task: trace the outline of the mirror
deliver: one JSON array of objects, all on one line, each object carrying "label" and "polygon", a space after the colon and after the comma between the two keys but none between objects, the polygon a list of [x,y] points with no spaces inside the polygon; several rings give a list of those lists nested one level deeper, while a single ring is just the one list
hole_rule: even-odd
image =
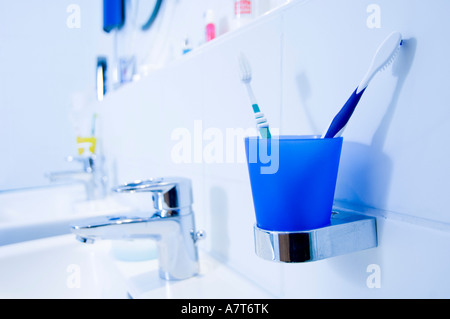
[{"label": "mirror", "polygon": [[102,23],[101,19],[102,5],[101,1],[84,0],[73,3],[67,1],[53,0],[38,1],[28,0],[2,1],[0,5],[0,135],[2,139],[0,162],[0,190],[34,187],[49,184],[45,172],[73,169],[75,164],[66,162],[66,157],[76,154],[75,134],[72,120],[74,93],[79,92],[92,92],[95,98],[96,75],[95,70],[98,54],[101,50]]},{"label": "mirror", "polygon": [[[136,65],[143,65],[155,41],[159,62],[167,55],[155,36],[145,32],[157,24],[159,29],[168,27],[155,19],[164,2],[160,0],[83,0],[71,1],[49,0],[42,1],[26,0],[0,2],[0,104],[0,135],[3,141],[0,159],[0,192],[55,184],[48,179],[50,173],[82,169],[77,161],[68,162],[67,158],[80,155],[80,148],[89,149],[84,145],[95,132],[95,108],[100,98],[97,92],[99,65],[106,66],[109,74],[103,73],[105,83],[112,86],[133,80],[128,74],[126,80],[115,72],[110,63],[133,63],[133,73],[137,72]],[[105,31],[104,7],[118,4],[124,5],[125,22],[119,33],[114,29]],[[175,2],[168,2],[168,7],[175,6]],[[136,55],[128,60],[131,51]],[[108,77],[112,84],[106,83]]]},{"label": "mirror", "polygon": [[[2,139],[0,162],[0,191],[51,185],[46,173],[80,169],[79,162],[68,162],[66,158],[80,153],[77,137],[89,137],[95,129],[95,108],[100,99],[97,91],[98,65],[107,62],[106,87],[111,91],[125,82],[134,81],[135,75],[142,76],[185,54],[187,42],[193,50],[205,42],[205,11],[214,11],[218,37],[230,30],[235,13],[235,2],[219,0],[200,2],[177,0],[164,1],[156,0],[79,0],[75,1],[47,0],[42,1],[28,0],[0,1],[0,135]],[[125,8],[125,23],[118,33],[115,29],[104,32],[104,2],[122,3]],[[255,0],[255,18],[287,1],[286,0]],[[83,145],[85,152],[90,148]]]}]

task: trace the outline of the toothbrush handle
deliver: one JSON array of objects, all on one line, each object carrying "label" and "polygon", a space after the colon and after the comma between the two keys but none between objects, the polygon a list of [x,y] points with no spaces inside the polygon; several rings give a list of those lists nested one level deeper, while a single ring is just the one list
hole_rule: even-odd
[{"label": "toothbrush handle", "polygon": [[271,139],[272,136],[271,135],[270,131],[268,127],[260,127],[259,130],[262,138],[265,139]]},{"label": "toothbrush handle", "polygon": [[254,103],[253,105],[252,103],[252,107],[255,114],[261,112],[258,104]]},{"label": "toothbrush handle", "polygon": [[357,88],[353,93],[339,112],[334,118],[329,127],[327,131],[323,137],[326,138],[332,138],[336,136],[346,125],[353,113],[359,101],[365,90],[365,87],[361,92],[357,93]]},{"label": "toothbrush handle", "polygon": [[246,86],[248,93],[250,101],[253,105],[257,105],[257,102],[251,86],[250,83],[246,83]]},{"label": "toothbrush handle", "polygon": [[[261,112],[258,104],[257,103],[257,102],[252,89],[250,85],[250,83],[246,83],[246,85],[251,103],[252,103],[252,107],[255,114],[256,114]],[[258,128],[260,132],[262,138],[265,138],[270,139],[271,137],[271,135],[269,127],[268,126],[266,127],[260,127]]]}]

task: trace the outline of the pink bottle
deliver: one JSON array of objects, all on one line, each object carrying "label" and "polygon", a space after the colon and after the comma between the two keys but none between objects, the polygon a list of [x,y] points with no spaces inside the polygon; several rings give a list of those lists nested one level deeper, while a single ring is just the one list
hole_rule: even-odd
[{"label": "pink bottle", "polygon": [[206,31],[206,37],[205,35],[206,42],[213,40],[216,36],[216,27],[214,21],[214,14],[212,10],[208,10],[206,13],[206,28],[205,33]]}]

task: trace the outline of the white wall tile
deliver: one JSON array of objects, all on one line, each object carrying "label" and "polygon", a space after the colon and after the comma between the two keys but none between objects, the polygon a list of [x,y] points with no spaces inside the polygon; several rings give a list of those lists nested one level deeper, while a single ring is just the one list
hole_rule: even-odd
[{"label": "white wall tile", "polygon": [[[283,89],[282,132],[300,134],[323,133],[329,122],[357,86],[365,73],[378,46],[387,35],[394,31],[400,31],[406,39],[394,64],[373,79],[361,100],[344,133],[344,145],[336,197],[350,202],[409,215],[446,222],[450,221],[450,214],[445,212],[445,194],[450,186],[450,167],[442,158],[448,157],[449,148],[438,146],[445,141],[445,119],[450,115],[446,103],[449,91],[444,89],[445,75],[450,69],[449,61],[442,56],[450,49],[445,43],[437,53],[433,46],[443,35],[447,22],[440,17],[449,3],[441,2],[430,5],[420,2],[396,1],[377,1],[381,11],[382,27],[378,29],[368,29],[366,22],[369,15],[366,10],[372,1],[311,1],[293,6],[283,14]],[[430,16],[437,16],[431,23]],[[439,62],[430,64],[430,59]]]},{"label": "white wall tile", "polygon": [[[287,264],[284,268],[285,297],[290,298],[440,298],[446,298],[450,295],[449,282],[448,276],[444,275],[449,256],[448,242],[450,238],[448,232],[442,232],[407,223],[391,220],[377,219],[380,243],[377,248],[307,264]],[[366,282],[373,283],[372,276],[376,273],[370,265],[376,265],[380,286],[375,288]]]},{"label": "white wall tile", "polygon": [[208,176],[205,179],[205,207],[209,210],[208,215],[208,243],[210,251],[218,258],[229,265],[240,273],[247,277],[259,286],[275,296],[281,296],[283,286],[281,274],[281,264],[274,263],[265,261],[255,255],[254,250],[253,227],[255,220],[250,185],[241,181],[233,181]]},{"label": "white wall tile", "polygon": [[[187,61],[181,61],[165,69],[162,79],[162,104],[161,110],[162,114],[158,128],[158,133],[157,137],[161,142],[162,147],[159,151],[162,157],[162,161],[166,167],[181,170],[192,171],[198,174],[203,171],[202,165],[196,161],[196,155],[198,140],[195,129],[196,123],[203,118],[203,87],[204,67],[201,57],[193,57]],[[180,145],[181,148],[179,152],[175,152]]]},{"label": "white wall tile", "polygon": [[[444,19],[429,20],[430,14],[443,15],[448,4],[442,1],[427,5],[417,2],[377,2],[382,9],[383,25],[381,29],[368,29],[366,25],[368,1],[296,1],[236,32],[226,35],[183,57],[177,62],[129,88],[124,88],[104,109],[108,128],[105,137],[118,160],[120,175],[130,177],[143,172],[185,176],[193,178],[197,226],[206,230],[208,238],[200,245],[277,297],[294,298],[344,298],[449,297],[449,292],[445,266],[448,262],[449,251],[448,214],[445,208],[450,170],[446,160],[450,148],[445,148],[448,92],[445,77],[449,64],[444,57],[448,49],[446,44],[436,51],[432,44],[442,37]],[[272,126],[280,128],[283,134],[320,134],[359,83],[379,43],[393,30],[400,30],[408,39],[393,66],[375,77],[359,105],[346,131],[336,196],[340,203],[371,209],[378,217],[378,248],[307,264],[281,264],[264,261],[255,255],[253,237],[254,211],[245,163],[206,163],[202,157],[199,163],[175,164],[170,155],[175,143],[170,137],[174,130],[181,127],[194,134],[195,123],[201,123],[201,151],[208,144],[203,135],[210,127],[223,134],[227,128],[254,128],[252,111],[245,90],[238,78],[237,55],[240,50],[245,52],[252,64],[255,76],[254,87],[255,93]],[[381,288],[367,288],[368,265],[378,265],[381,272]],[[124,137],[117,128],[117,123],[123,125]],[[160,107],[147,107],[151,101]],[[438,67],[434,61],[442,61]],[[119,105],[131,105],[125,109]]]},{"label": "white wall tile", "polygon": [[[209,163],[205,165],[206,174],[219,177],[244,181],[248,179],[243,136],[253,135],[257,134],[252,106],[245,87],[241,81],[238,57],[241,52],[248,58],[252,71],[252,79],[251,84],[256,98],[261,110],[265,114],[274,135],[280,127],[280,97],[281,83],[280,78],[281,40],[281,20],[279,16],[265,18],[259,23],[246,27],[244,31],[227,35],[215,45],[205,48],[203,52],[204,59],[205,84],[203,93],[204,101],[204,123],[205,129],[215,129],[223,138],[224,143],[222,160]],[[220,155],[216,158],[220,160]]]},{"label": "white wall tile", "polygon": [[[160,129],[159,125],[162,112],[161,100],[162,102],[161,85],[158,78],[162,75],[158,73],[132,85],[124,86],[112,95],[108,96],[99,106],[100,110],[99,119],[99,128],[105,155],[108,162],[118,161],[118,181],[122,183],[127,182],[129,178],[140,179],[154,177],[149,175],[156,171],[154,166],[161,163],[162,155],[161,149],[163,145],[160,139],[158,139]],[[134,163],[127,161],[131,159]],[[142,172],[135,171],[140,169]]]}]

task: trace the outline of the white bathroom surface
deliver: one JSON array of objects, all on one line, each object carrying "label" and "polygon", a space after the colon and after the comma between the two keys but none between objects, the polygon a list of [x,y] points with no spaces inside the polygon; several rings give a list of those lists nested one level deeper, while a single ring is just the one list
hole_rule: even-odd
[{"label": "white bathroom surface", "polygon": [[203,251],[199,250],[200,269],[200,273],[196,276],[189,279],[177,281],[167,281],[159,278],[157,260],[153,260],[137,262],[118,262],[118,267],[127,279],[127,286],[130,297],[136,299],[269,299],[274,297],[261,289],[244,277],[234,271],[226,265],[221,263]]},{"label": "white bathroom surface", "polygon": [[120,214],[129,211],[130,207],[122,204],[117,201],[117,197],[110,196],[102,199],[87,201],[85,197],[85,191],[83,187],[79,185],[59,185],[61,186],[46,187],[7,192],[0,193],[0,246],[52,236],[57,236],[70,233],[70,226],[74,221],[85,218],[94,216]]},{"label": "white bathroom surface", "polygon": [[0,247],[0,298],[5,299],[76,299],[127,298],[125,283],[118,270],[114,265],[114,259],[109,255],[110,243],[106,241],[100,242],[96,245],[84,245],[76,241],[73,235],[65,235],[7,245]]},{"label": "white bathroom surface", "polygon": [[114,241],[98,241],[93,244],[83,244],[75,240],[74,234],[52,237],[7,245],[0,247],[0,299],[105,299],[109,298],[120,299],[126,298],[143,299],[222,299],[240,299],[244,298],[259,299],[265,299],[273,297],[223,264],[219,262],[204,252],[200,251],[200,274],[190,279],[179,281],[166,281],[159,278],[157,259],[142,261],[121,261],[115,258],[113,254]]}]

